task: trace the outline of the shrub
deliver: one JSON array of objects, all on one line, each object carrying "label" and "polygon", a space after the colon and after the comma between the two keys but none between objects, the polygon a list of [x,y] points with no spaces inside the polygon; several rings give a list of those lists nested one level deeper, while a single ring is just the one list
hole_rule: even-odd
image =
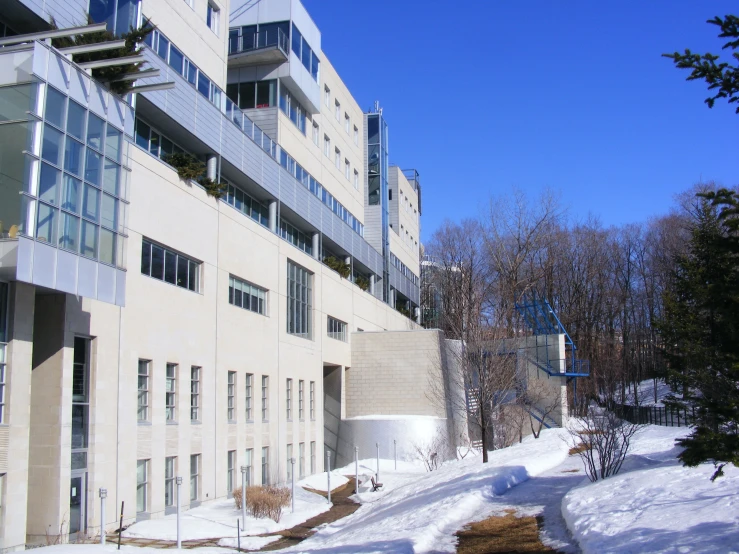
[{"label": "shrub", "polygon": [[359,275],[355,278],[355,283],[358,287],[364,291],[368,290],[370,285],[370,281],[366,277]]},{"label": "shrub", "polygon": [[189,154],[185,153],[174,153],[162,157],[163,161],[175,168],[180,178],[184,180],[195,180],[199,178],[206,172],[206,164]]},{"label": "shrub", "polygon": [[328,256],[323,260],[325,265],[339,273],[342,278],[348,278],[351,273],[351,266],[345,263],[333,256]]},{"label": "shrub", "polygon": [[[277,522],[280,520],[283,507],[289,506],[291,501],[291,494],[288,488],[273,486],[252,486],[247,488],[246,493],[246,505],[248,513],[256,518],[263,518],[267,517]],[[238,488],[233,491],[233,496],[237,509],[241,509],[242,505],[242,489]]]}]

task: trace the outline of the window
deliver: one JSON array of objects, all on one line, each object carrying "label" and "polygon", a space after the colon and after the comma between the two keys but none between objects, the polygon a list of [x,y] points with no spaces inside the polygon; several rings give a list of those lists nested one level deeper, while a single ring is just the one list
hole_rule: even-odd
[{"label": "window", "polygon": [[326,107],[330,107],[330,100],[331,96],[329,87],[325,85],[324,92],[324,97],[325,105]]},{"label": "window", "polygon": [[[268,226],[268,207],[244,192],[239,188],[229,184],[226,192],[226,196],[221,199],[227,203],[234,207],[238,210],[258,223],[266,227]],[[225,182],[227,180],[220,178]]]},{"label": "window", "polygon": [[345,171],[345,176],[347,180],[350,180],[350,173],[351,175],[350,167],[350,163],[348,159],[345,159],[344,163]]},{"label": "window", "polygon": [[165,507],[173,507],[175,503],[175,484],[176,462],[176,457],[165,457]]},{"label": "window", "polygon": [[287,332],[308,339],[312,338],[312,274],[304,268],[288,260],[287,265]]},{"label": "window", "polygon": [[200,454],[195,454],[190,456],[190,498],[191,502],[199,500],[199,491],[200,459]]},{"label": "window", "polygon": [[315,474],[316,470],[316,444],[313,440],[310,444],[310,470],[311,474]]},{"label": "window", "polygon": [[235,477],[236,455],[236,450],[227,452],[227,492],[232,493],[235,487]]},{"label": "window", "polygon": [[252,421],[253,416],[252,409],[253,385],[253,374],[247,373],[245,377],[245,414],[247,422]]},{"label": "window", "polygon": [[348,136],[349,132],[350,133],[351,124],[350,123],[350,116],[346,113],[344,114],[345,130]]},{"label": "window", "polygon": [[262,376],[261,392],[262,406],[262,421],[264,422],[268,421],[268,392],[269,376]]},{"label": "window", "polygon": [[312,130],[312,139],[315,145],[319,147],[319,127],[318,123],[314,122],[313,121]]},{"label": "window", "polygon": [[326,157],[330,157],[330,140],[328,136],[324,134],[324,153]]},{"label": "window", "polygon": [[337,146],[335,149],[335,164],[336,168],[340,170],[341,158],[341,152],[340,150]]},{"label": "window", "polygon": [[334,318],[330,316],[327,316],[327,335],[331,338],[339,340],[346,342],[347,338],[346,334],[347,324],[344,322]]},{"label": "window", "polygon": [[137,483],[136,508],[137,512],[146,512],[148,505],[148,482],[149,460],[137,460]]},{"label": "window", "polygon": [[353,129],[353,133],[354,143],[356,145],[358,145],[359,139],[359,131],[357,126],[355,125]]},{"label": "window", "polygon": [[262,485],[270,485],[269,474],[269,447],[262,447],[262,458],[261,462],[262,466]]},{"label": "window", "polygon": [[303,479],[305,475],[305,445],[302,441],[299,445],[299,461],[298,459],[299,467],[299,479]]},{"label": "window", "polygon": [[167,363],[166,368],[166,383],[165,396],[166,418],[167,421],[176,421],[176,375],[178,366],[175,364]]},{"label": "window", "polygon": [[267,291],[248,282],[232,276],[229,276],[229,303],[235,306],[263,315],[265,314]]},{"label": "window", "polygon": [[359,190],[359,173],[355,168],[354,173],[354,177],[353,181],[354,187],[355,189]]},{"label": "window", "polygon": [[128,33],[131,27],[136,27],[136,19],[138,11],[139,0],[90,0],[89,5],[89,18],[96,23],[107,23],[107,30],[117,35]]},{"label": "window", "polygon": [[309,399],[310,419],[315,421],[315,382],[310,380]]},{"label": "window", "polygon": [[87,450],[89,442],[88,424],[89,404],[89,339],[81,337],[74,337],[72,394],[71,460],[71,470],[85,469],[87,465]]},{"label": "window", "polygon": [[296,26],[293,23],[292,28],[292,35],[291,40],[292,50],[315,81],[318,82],[318,76],[320,63],[318,58],[306,41]]},{"label": "window", "polygon": [[[4,411],[5,403],[6,372],[5,355],[5,344],[0,344],[0,423],[5,423]],[[0,287],[0,294],[2,293],[2,289]],[[0,299],[0,303],[2,303],[2,299]],[[0,317],[2,317],[1,313]]]},{"label": "window", "polygon": [[288,483],[292,481],[293,467],[292,459],[293,457],[293,444],[289,443],[291,444],[287,444],[286,450],[287,456],[287,467],[286,465],[287,470],[286,475],[287,473],[287,479]]},{"label": "window", "polygon": [[206,22],[208,27],[217,35],[219,34],[219,24],[220,8],[214,4],[209,1],[207,5]]},{"label": "window", "polygon": [[299,420],[304,420],[304,380],[299,380],[298,396],[299,410]]},{"label": "window", "polygon": [[252,486],[253,456],[253,450],[254,449],[250,448],[245,450],[245,455],[246,477],[246,483],[247,487]]},{"label": "window", "polygon": [[199,273],[201,264],[164,247],[143,239],[142,246],[141,273],[146,275],[195,292],[199,292]]},{"label": "window", "polygon": [[149,421],[149,377],[150,361],[146,360],[138,360],[138,421]]},{"label": "window", "polygon": [[292,379],[288,378],[286,381],[286,417],[288,421],[292,421]]},{"label": "window", "polygon": [[227,408],[228,422],[235,422],[235,399],[236,377],[236,372],[230,371],[229,370],[227,378]]},{"label": "window", "polygon": [[280,88],[280,99],[279,103],[281,111],[283,111],[302,133],[306,134],[306,123],[307,111],[292,94],[288,91],[286,87],[282,86]]},{"label": "window", "polygon": [[[229,99],[242,110],[249,109],[260,109],[273,107],[277,105],[277,80],[272,79],[268,80],[244,82],[226,85],[226,94]],[[282,105],[282,95],[280,101],[280,107],[285,111]]]},{"label": "window", "polygon": [[335,100],[335,117],[337,121],[340,121],[341,105],[339,101],[337,100]]},{"label": "window", "polygon": [[200,376],[201,368],[196,366],[191,366],[191,420],[194,421],[199,421],[200,397]]}]

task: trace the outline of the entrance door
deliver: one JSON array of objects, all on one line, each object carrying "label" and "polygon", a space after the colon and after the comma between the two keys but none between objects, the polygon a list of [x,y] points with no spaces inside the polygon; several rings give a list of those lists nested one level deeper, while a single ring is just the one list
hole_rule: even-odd
[{"label": "entrance door", "polygon": [[85,475],[80,476],[74,476],[71,478],[70,497],[70,523],[69,534],[74,534],[85,530]]}]

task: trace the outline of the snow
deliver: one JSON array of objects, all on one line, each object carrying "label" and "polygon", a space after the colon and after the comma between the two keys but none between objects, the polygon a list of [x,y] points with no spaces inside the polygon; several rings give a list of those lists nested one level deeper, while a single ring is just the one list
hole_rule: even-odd
[{"label": "snow", "polygon": [[[236,508],[233,500],[221,500],[208,503],[181,513],[181,540],[198,540],[214,538],[237,538],[236,522],[242,518],[242,512]],[[324,497],[295,486],[295,513],[291,513],[291,506],[284,507],[279,524],[268,518],[257,519],[247,514],[245,531],[241,532],[242,536],[272,533],[295,526],[331,508]],[[176,514],[161,518],[137,522],[123,532],[124,537],[166,540],[176,541]]]},{"label": "snow", "polygon": [[[117,550],[117,545],[109,542],[105,545],[93,544],[71,544],[57,545],[38,548],[33,548],[34,552],[41,554],[118,554],[122,553],[127,554],[162,554],[162,549],[153,547],[140,547],[121,545],[121,551]],[[190,553],[194,551],[200,554],[237,554],[237,551],[218,547],[204,547],[195,549],[184,549],[171,548],[166,550],[167,554],[174,554],[178,553],[183,554]]]},{"label": "snow", "polygon": [[258,550],[269,544],[278,540],[283,537],[279,536],[257,537],[245,537],[241,536],[240,543],[238,538],[224,538],[218,541],[218,545],[224,547],[237,548],[240,544],[241,550]]},{"label": "snow", "polygon": [[370,420],[439,420],[446,419],[435,416],[421,415],[404,415],[400,414],[398,415],[370,415],[356,416],[344,419],[343,421]]},{"label": "snow", "polygon": [[[655,403],[655,384],[654,379],[648,379],[638,383],[636,397],[640,406],[649,406],[664,407],[664,401],[671,392],[670,388],[663,380],[657,380],[657,400]],[[625,405],[634,405],[635,401],[633,389],[629,389],[626,393]],[[620,395],[618,393],[615,398],[620,399]],[[676,397],[682,397],[678,393]]]},{"label": "snow", "polygon": [[[327,472],[322,472],[310,476],[296,483],[297,486],[310,488],[314,490],[326,492],[328,488],[328,481]],[[347,483],[348,479],[340,471],[332,470],[330,483],[332,491],[333,490]]]}]

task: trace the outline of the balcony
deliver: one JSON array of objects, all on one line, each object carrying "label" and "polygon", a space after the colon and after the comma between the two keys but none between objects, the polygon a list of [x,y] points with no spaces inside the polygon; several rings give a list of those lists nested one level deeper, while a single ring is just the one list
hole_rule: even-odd
[{"label": "balcony", "polygon": [[230,30],[229,37],[229,64],[237,66],[267,64],[279,64],[287,61],[289,57],[289,38],[282,28],[271,28],[242,34],[242,28],[235,28]]}]

